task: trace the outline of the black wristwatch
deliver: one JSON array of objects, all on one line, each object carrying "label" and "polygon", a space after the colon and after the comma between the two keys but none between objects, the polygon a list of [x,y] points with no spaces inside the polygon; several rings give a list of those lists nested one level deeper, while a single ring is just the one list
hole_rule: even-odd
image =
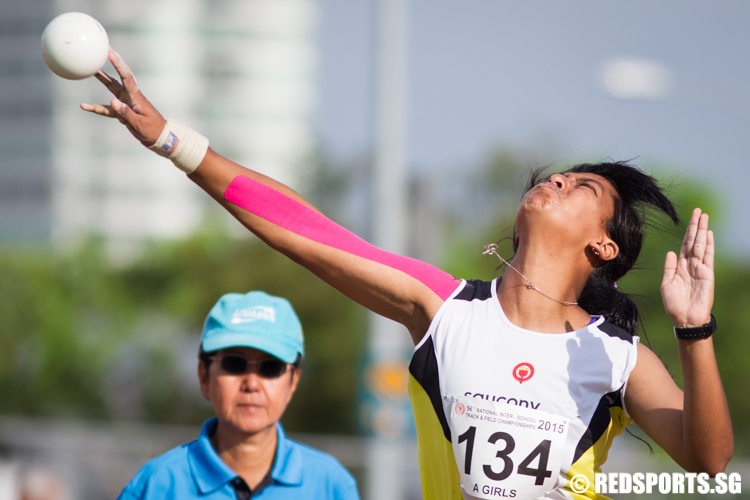
[{"label": "black wristwatch", "polygon": [[674,327],[675,338],[683,340],[687,340],[704,339],[709,337],[716,332],[717,328],[716,320],[713,314],[711,314],[711,318],[709,322],[700,327],[684,328]]}]

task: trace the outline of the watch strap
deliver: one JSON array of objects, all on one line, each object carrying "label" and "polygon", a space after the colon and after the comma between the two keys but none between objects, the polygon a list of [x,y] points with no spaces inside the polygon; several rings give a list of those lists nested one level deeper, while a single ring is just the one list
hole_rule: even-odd
[{"label": "watch strap", "polygon": [[711,314],[711,318],[709,322],[699,327],[686,328],[674,327],[675,338],[682,340],[689,340],[704,339],[710,337],[716,332],[717,328],[716,320],[713,314]]}]

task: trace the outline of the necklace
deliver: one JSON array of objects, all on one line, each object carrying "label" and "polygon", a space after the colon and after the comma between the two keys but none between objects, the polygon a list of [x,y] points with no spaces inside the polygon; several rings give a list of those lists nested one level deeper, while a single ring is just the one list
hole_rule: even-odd
[{"label": "necklace", "polygon": [[569,302],[556,299],[544,293],[536,286],[523,274],[502,257],[499,254],[497,250],[498,248],[496,244],[487,244],[483,247],[485,248],[483,255],[496,255],[500,260],[503,263],[520,275],[528,284],[528,287],[534,290],[549,299],[564,305],[569,305],[574,306],[579,304],[576,302]]}]

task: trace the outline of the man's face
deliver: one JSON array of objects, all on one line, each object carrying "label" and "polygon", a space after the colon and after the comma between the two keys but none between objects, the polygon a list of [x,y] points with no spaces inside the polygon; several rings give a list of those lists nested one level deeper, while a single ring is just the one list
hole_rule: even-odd
[{"label": "man's face", "polygon": [[[264,360],[277,360],[273,356],[260,350],[244,347],[236,347],[212,352],[213,359],[207,368],[204,362],[199,362],[198,373],[203,396],[211,402],[222,425],[227,425],[243,433],[254,434],[272,427],[279,420],[296,389],[299,378],[299,370],[287,365],[285,373],[276,378],[263,377],[260,373],[258,364]],[[240,356],[249,362],[245,371],[239,374],[230,373],[223,369],[221,359],[227,356]]]}]

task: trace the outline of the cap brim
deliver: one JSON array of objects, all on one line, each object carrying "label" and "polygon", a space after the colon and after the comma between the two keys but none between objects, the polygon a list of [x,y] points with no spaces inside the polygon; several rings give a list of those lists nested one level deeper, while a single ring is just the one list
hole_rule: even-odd
[{"label": "cap brim", "polygon": [[293,363],[297,360],[298,350],[291,346],[281,344],[277,341],[271,341],[265,336],[254,335],[246,332],[241,333],[227,333],[211,336],[202,341],[202,347],[205,352],[210,352],[233,347],[247,347],[257,349],[268,353],[288,363]]}]

